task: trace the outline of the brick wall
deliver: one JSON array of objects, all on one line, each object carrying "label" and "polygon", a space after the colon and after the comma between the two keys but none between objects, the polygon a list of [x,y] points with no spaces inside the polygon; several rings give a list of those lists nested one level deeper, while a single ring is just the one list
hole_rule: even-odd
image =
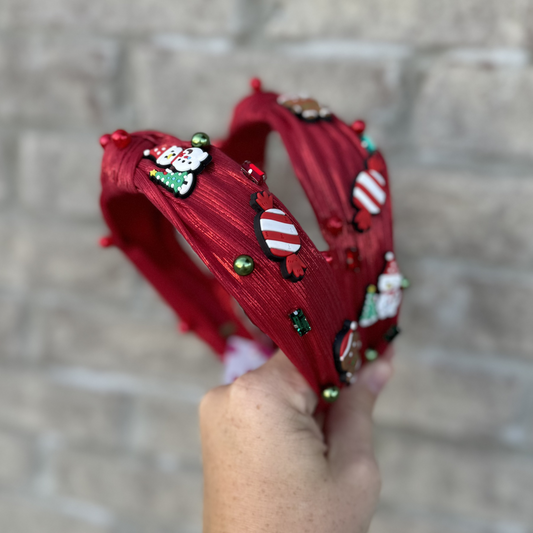
[{"label": "brick wall", "polygon": [[[371,533],[533,533],[533,368],[531,364],[533,340],[533,209],[533,63],[533,0],[376,0],[372,2],[331,0],[194,0],[110,0],[0,0],[0,531],[7,533],[190,533],[201,531],[201,471],[196,410],[201,394],[219,382],[221,369],[200,341],[176,333],[174,318],[115,249],[101,250],[95,244],[104,230],[98,211],[99,134],[117,129],[160,128],[185,137],[201,129],[216,137],[224,134],[233,104],[249,91],[248,78],[258,74],[269,89],[309,91],[347,121],[363,117],[389,159],[394,189],[397,253],[413,287],[406,295],[396,361],[397,375],[377,408],[377,446],[384,479],[383,499]],[[280,143],[272,139],[268,171],[274,187],[316,236],[309,208],[292,194],[299,193]]]}]

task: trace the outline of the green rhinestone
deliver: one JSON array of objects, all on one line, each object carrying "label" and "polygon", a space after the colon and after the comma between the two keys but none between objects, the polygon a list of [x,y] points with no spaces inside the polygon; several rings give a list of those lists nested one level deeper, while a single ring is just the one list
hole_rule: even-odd
[{"label": "green rhinestone", "polygon": [[373,361],[378,358],[378,354],[379,355],[377,351],[373,349],[367,349],[365,352],[365,357],[367,361]]},{"label": "green rhinestone", "polygon": [[210,146],[210,140],[208,135],[202,132],[197,132],[192,136],[191,143],[192,146],[204,149]]},{"label": "green rhinestone", "polygon": [[392,325],[387,331],[384,335],[384,339],[389,343],[393,341],[397,335],[399,335],[401,332],[400,328],[396,325]]},{"label": "green rhinestone", "polygon": [[340,391],[339,387],[335,386],[331,386],[322,390],[322,397],[326,402],[331,403],[335,402],[338,398],[340,393]]},{"label": "green rhinestone", "polygon": [[254,263],[253,258],[248,255],[239,255],[234,261],[233,266],[234,270],[238,275],[242,276],[246,276],[250,274],[254,269]]},{"label": "green rhinestone", "polygon": [[361,134],[361,143],[363,147],[367,150],[369,154],[373,154],[377,149],[377,146],[369,136],[363,134],[362,136]]},{"label": "green rhinestone", "polygon": [[311,327],[305,315],[301,309],[297,309],[289,315],[293,324],[293,326],[299,335],[302,336],[306,334],[311,331]]},{"label": "green rhinestone", "polygon": [[403,277],[401,282],[401,286],[403,289],[407,289],[409,288],[411,284],[409,280],[407,278]]}]

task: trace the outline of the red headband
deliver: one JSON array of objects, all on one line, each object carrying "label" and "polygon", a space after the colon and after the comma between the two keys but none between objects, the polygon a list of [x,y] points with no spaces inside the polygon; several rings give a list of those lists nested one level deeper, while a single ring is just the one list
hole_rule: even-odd
[{"label": "red headband", "polygon": [[[219,354],[225,353],[228,335],[250,339],[254,337],[234,311],[231,296],[240,304],[246,315],[284,351],[316,391],[328,399],[342,379],[347,382],[363,361],[381,354],[395,334],[402,279],[392,253],[390,201],[387,172],[381,154],[361,145],[370,141],[310,101],[287,97],[278,102],[276,94],[259,92],[237,105],[229,139],[218,148],[207,144],[206,138],[199,134],[190,143],[156,132],[140,132],[129,135],[121,130],[100,140],[105,149],[102,167],[102,213],[111,230],[111,241],[127,255],[184,322]],[[259,168],[263,165],[265,138],[272,128],[280,133],[301,183],[313,207],[330,249],[328,253],[320,253],[284,205],[268,191]],[[213,275],[204,274],[182,249],[175,237],[175,228],[189,244]],[[252,160],[241,169],[243,159]]]}]

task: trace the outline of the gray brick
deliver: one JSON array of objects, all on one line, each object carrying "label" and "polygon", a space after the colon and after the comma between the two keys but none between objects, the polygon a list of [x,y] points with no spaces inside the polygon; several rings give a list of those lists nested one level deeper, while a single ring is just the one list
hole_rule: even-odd
[{"label": "gray brick", "polygon": [[135,449],[142,452],[155,453],[170,457],[177,457],[181,460],[185,459],[193,464],[199,465],[201,461],[201,455],[198,420],[198,405],[192,402],[187,404],[162,400],[150,399],[139,399],[139,409],[138,414],[139,420],[134,443]]},{"label": "gray brick", "polygon": [[[465,361],[452,356],[448,351],[436,355],[434,350],[419,350],[405,339],[399,339],[396,347],[396,355],[394,360],[395,376],[381,397],[377,407],[376,418],[378,423],[424,431],[454,439],[497,438],[504,435],[506,430],[514,424],[519,417],[521,404],[526,390],[531,387],[531,383],[511,374],[504,374],[496,369],[489,369],[472,356],[469,365],[464,365]],[[406,338],[410,335],[407,329]]]},{"label": "gray brick", "polygon": [[37,374],[22,371],[8,370],[4,368],[0,375],[0,423],[5,427],[35,435],[44,432],[51,432],[70,442],[109,446],[117,446],[123,442],[127,432],[127,406],[124,399],[117,395],[92,393],[58,385]]},{"label": "gray brick", "polygon": [[[30,122],[35,125],[42,123],[74,123],[78,126],[92,124],[102,124],[109,120],[110,110],[113,103],[113,91],[111,85],[117,67],[118,51],[115,41],[103,38],[77,37],[66,38],[60,35],[43,36],[38,34],[30,33],[23,36],[7,38],[2,38],[0,49],[0,90],[2,97],[0,104],[0,118],[4,120]],[[38,175],[40,170],[38,166],[34,171]]]},{"label": "gray brick", "polygon": [[[214,137],[226,134],[233,105],[250,90],[248,84],[250,77],[260,75],[266,90],[307,92],[329,106],[337,115],[348,121],[363,117],[369,120],[378,139],[384,135],[383,128],[394,118],[400,99],[399,78],[402,61],[396,57],[383,59],[316,59],[302,55],[296,50],[292,54],[236,51],[215,53],[197,52],[164,45],[140,45],[135,49],[132,59],[135,76],[134,84],[137,113],[143,127],[152,127],[173,132],[186,138],[196,131],[207,131]],[[165,72],[165,83],[160,83],[161,72]],[[205,71],[209,64],[209,76]]]},{"label": "gray brick", "polygon": [[213,36],[229,32],[232,27],[232,15],[235,2],[231,0],[183,2],[177,3],[170,0],[156,0],[148,3],[141,0],[116,0],[109,2],[98,0],[88,3],[82,0],[53,0],[47,3],[46,9],[38,0],[8,0],[3,2],[3,27],[31,29],[37,28],[56,29],[67,29],[78,28],[83,31],[90,31],[131,34],[136,33],[175,31],[182,33]]},{"label": "gray brick", "polygon": [[469,65],[447,59],[434,61],[423,83],[420,94],[417,98],[414,120],[414,132],[417,145],[427,151],[452,150],[460,153],[473,152],[528,156],[533,154],[533,130],[531,126],[533,119],[533,108],[529,103],[533,85],[533,69],[516,67],[500,68],[482,63]]},{"label": "gray brick", "polygon": [[523,494],[531,493],[533,489],[533,462],[530,457],[515,455],[483,447],[463,447],[455,444],[426,440],[418,436],[403,436],[390,432],[378,434],[378,446],[377,453],[383,480],[382,498],[384,503],[411,507],[426,512],[448,513],[467,516],[472,520],[497,521],[526,525],[532,522],[533,510],[528,499],[523,498]]},{"label": "gray brick", "polygon": [[530,358],[532,354],[533,332],[530,326],[530,318],[533,312],[533,278],[528,274],[512,271],[499,271],[427,259],[419,261],[416,267],[404,263],[404,270],[413,281],[413,286],[406,295],[402,315],[402,322],[412,341],[423,343],[429,346],[438,345],[459,350],[485,351],[504,355],[512,355]]},{"label": "gray brick", "polygon": [[18,238],[25,241],[25,246],[29,251],[28,280],[33,290],[47,292],[51,294],[76,295],[95,298],[101,301],[125,301],[130,298],[135,279],[134,270],[116,248],[101,249],[98,244],[99,237],[106,234],[103,224],[95,226],[89,226],[81,224],[58,222],[45,223],[40,220],[26,218],[18,231]]},{"label": "gray brick", "polygon": [[70,132],[50,133],[44,136],[42,131],[28,131],[21,136],[18,155],[19,163],[18,189],[23,205],[32,209],[47,213],[51,212],[73,217],[83,217],[100,218],[99,200],[100,188],[100,164],[103,151],[99,145],[97,135]]},{"label": "gray brick", "polygon": [[479,173],[450,169],[434,169],[428,166],[410,167],[397,166],[393,163],[391,167],[394,204],[396,245],[399,252],[415,256],[453,257],[482,261],[486,264],[503,265],[514,267],[531,268],[533,264],[533,245],[529,231],[533,224],[533,181],[530,176],[511,172],[495,176]]},{"label": "gray brick", "polygon": [[135,516],[150,517],[160,523],[188,526],[199,526],[201,522],[202,496],[202,480],[200,471],[186,472],[162,469],[156,465],[143,464],[133,458],[121,456],[106,456],[77,452],[68,452],[61,456],[58,463],[58,490],[62,495],[79,499],[99,505],[104,505],[111,510]]},{"label": "gray brick", "polygon": [[2,459],[0,462],[0,486],[20,487],[27,484],[31,474],[33,463],[32,450],[30,442],[22,438],[5,431],[0,431],[0,456]]},{"label": "gray brick", "polygon": [[54,364],[79,366],[95,370],[130,374],[152,379],[176,380],[176,385],[190,383],[202,390],[206,390],[219,384],[222,371],[221,365],[210,352],[208,347],[192,335],[179,334],[172,325],[155,323],[143,318],[132,318],[127,316],[96,314],[89,312],[74,312],[65,308],[43,312],[43,329],[45,337],[43,344],[45,352],[44,357],[47,362]]},{"label": "gray brick", "polygon": [[0,501],[0,530],[7,533],[109,533],[110,529],[104,525],[98,525],[89,523],[77,518],[63,514],[36,501],[26,500],[20,498],[4,495]]},{"label": "gray brick", "polygon": [[437,0],[377,0],[373,2],[352,2],[317,0],[278,1],[270,0],[264,9],[267,13],[266,34],[273,38],[345,38],[378,41],[410,43],[427,46],[464,44],[469,45],[520,46],[526,43],[526,23],[524,18],[529,2],[522,0],[512,0],[504,4],[495,0],[454,0],[444,3]]},{"label": "gray brick", "polygon": [[0,299],[0,358],[3,359],[9,358],[10,359],[16,358],[20,353],[21,347],[21,341],[23,314],[22,303],[14,299],[6,299]]}]

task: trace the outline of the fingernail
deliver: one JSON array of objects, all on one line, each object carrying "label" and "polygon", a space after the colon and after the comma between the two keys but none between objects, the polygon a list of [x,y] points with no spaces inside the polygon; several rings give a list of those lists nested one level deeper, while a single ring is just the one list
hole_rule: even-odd
[{"label": "fingernail", "polygon": [[392,376],[392,367],[387,361],[380,360],[368,366],[362,374],[361,380],[372,393],[376,395],[382,390]]}]

